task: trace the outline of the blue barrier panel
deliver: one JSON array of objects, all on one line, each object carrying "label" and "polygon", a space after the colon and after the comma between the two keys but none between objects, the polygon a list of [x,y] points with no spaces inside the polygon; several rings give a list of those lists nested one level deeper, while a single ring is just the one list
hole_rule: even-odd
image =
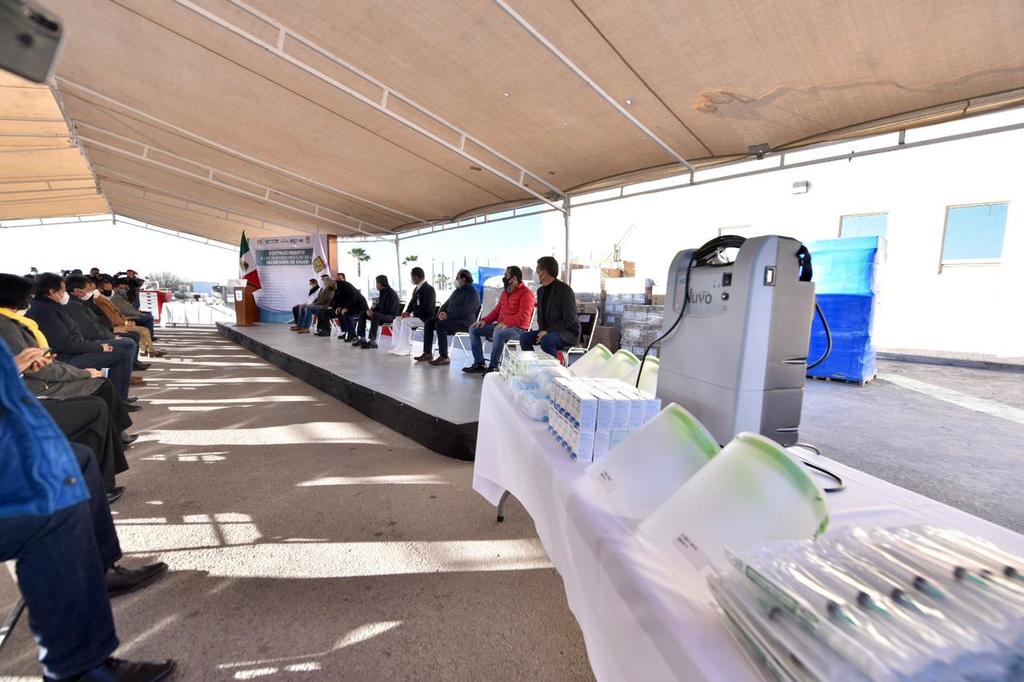
[{"label": "blue barrier panel", "polygon": [[474,286],[477,290],[481,301],[483,301],[483,295],[484,283],[488,278],[496,276],[501,276],[505,273],[505,268],[488,267],[480,266],[477,271],[477,276],[474,283]]}]

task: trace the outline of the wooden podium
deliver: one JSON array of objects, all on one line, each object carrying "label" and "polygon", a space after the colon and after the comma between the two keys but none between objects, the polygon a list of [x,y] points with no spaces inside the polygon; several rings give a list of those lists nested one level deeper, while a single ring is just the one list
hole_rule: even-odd
[{"label": "wooden podium", "polygon": [[235,326],[251,326],[259,322],[259,314],[253,294],[255,290],[252,286],[247,285],[244,287],[234,287],[233,292],[235,304],[236,320]]}]

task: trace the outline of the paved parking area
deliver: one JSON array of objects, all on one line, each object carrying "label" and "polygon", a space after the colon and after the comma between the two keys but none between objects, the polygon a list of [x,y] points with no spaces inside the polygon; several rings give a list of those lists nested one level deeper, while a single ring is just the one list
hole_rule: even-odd
[{"label": "paved parking area", "polygon": [[817,445],[826,456],[1019,532],[1024,532],[1024,499],[1019,491],[1024,461],[1024,374],[1018,373],[888,361],[878,363],[879,379],[866,386],[808,381],[801,430],[801,440]]}]

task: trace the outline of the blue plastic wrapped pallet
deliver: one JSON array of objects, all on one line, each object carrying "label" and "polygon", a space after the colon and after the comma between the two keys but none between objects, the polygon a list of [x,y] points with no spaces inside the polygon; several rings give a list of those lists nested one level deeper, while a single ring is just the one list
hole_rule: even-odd
[{"label": "blue plastic wrapped pallet", "polygon": [[[869,381],[875,377],[875,353],[872,336],[876,289],[876,270],[880,245],[878,236],[812,242],[807,245],[812,255],[817,301],[829,324],[833,341],[832,351],[828,359],[817,367],[808,371],[808,376],[832,378],[855,382]],[[825,333],[820,321],[816,315],[812,324],[808,357],[810,363],[820,357],[826,347]]]}]

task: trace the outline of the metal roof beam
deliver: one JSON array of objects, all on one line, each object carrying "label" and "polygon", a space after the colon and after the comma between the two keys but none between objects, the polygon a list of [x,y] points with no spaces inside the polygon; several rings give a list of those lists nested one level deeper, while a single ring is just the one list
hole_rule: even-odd
[{"label": "metal roof beam", "polygon": [[[527,175],[556,193],[560,199],[564,199],[564,192],[544,179],[540,174],[531,172],[523,166],[442,117],[308,39],[287,28],[274,19],[238,0],[229,0],[233,5],[275,27],[279,32],[276,44],[271,44],[255,36],[224,18],[189,0],[173,0],[178,4],[203,17],[315,77],[466,159],[519,189],[556,208],[562,209],[546,196],[526,185],[523,179]],[[317,69],[284,50],[285,39],[290,37],[341,67],[367,80],[382,90],[383,94],[380,101],[372,99]],[[453,144],[390,108],[388,103],[393,99],[397,99],[460,136],[460,144]],[[505,173],[465,150],[464,145],[467,139],[515,168],[519,179]]]},{"label": "metal roof beam", "polygon": [[633,125],[639,129],[654,142],[673,158],[687,168],[691,173],[695,171],[694,167],[678,152],[665,142],[634,116],[613,97],[597,84],[595,80],[588,75],[567,56],[517,12],[504,0],[493,0],[498,6],[586,84]]},{"label": "metal roof beam", "polygon": [[[204,164],[133,139],[87,124],[76,122],[77,129],[87,128],[107,136],[112,137],[143,148],[142,155],[101,141],[81,132],[77,135],[79,139],[93,146],[126,156],[134,160],[157,166],[164,170],[187,176],[230,192],[243,195],[274,206],[307,216],[313,219],[365,234],[374,234],[363,227],[368,226],[387,232],[387,228],[363,221],[330,208],[321,206],[312,202]],[[196,173],[156,160],[149,155],[150,149],[205,170],[205,174]],[[214,178],[214,173],[240,180],[261,190],[262,194],[248,191],[220,181]],[[271,192],[315,207],[313,211],[308,211],[271,198]],[[355,221],[357,225],[350,225],[321,215],[322,209],[342,215]]]},{"label": "metal roof beam", "polygon": [[210,147],[244,161],[250,162],[263,168],[325,191],[357,202],[395,216],[403,217],[422,224],[432,224],[429,220],[380,203],[345,190],[331,186],[308,177],[293,172],[282,167],[262,160],[187,130],[158,117],[154,116],[80,84],[58,76],[56,80],[61,85],[70,85],[72,90],[78,90],[91,96],[105,101],[110,106],[122,109],[144,120],[148,124],[160,127],[187,138],[191,141]]}]

